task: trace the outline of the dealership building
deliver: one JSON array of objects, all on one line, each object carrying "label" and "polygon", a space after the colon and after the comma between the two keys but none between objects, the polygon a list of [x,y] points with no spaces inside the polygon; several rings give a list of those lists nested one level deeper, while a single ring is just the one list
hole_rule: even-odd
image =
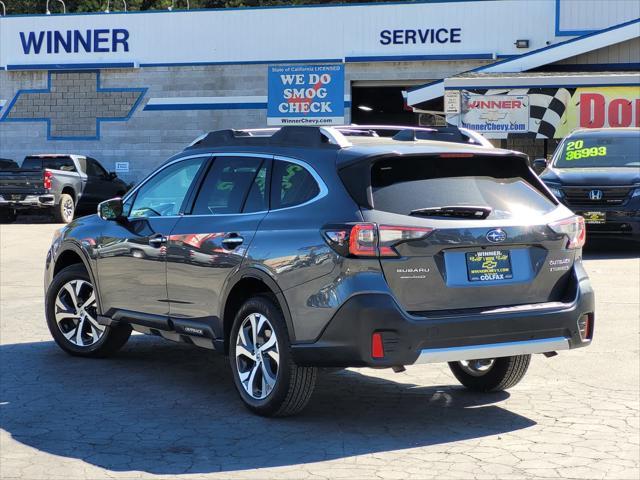
[{"label": "dealership building", "polygon": [[640,21],[637,1],[545,0],[492,0],[474,1],[434,1],[211,10],[12,16],[0,17],[0,157],[18,160],[32,153],[73,153],[90,155],[133,182],[206,131],[225,128],[251,128],[284,125],[390,124],[433,125],[448,123],[478,130],[497,144],[538,156],[551,153],[559,138],[578,127],[640,126]]}]

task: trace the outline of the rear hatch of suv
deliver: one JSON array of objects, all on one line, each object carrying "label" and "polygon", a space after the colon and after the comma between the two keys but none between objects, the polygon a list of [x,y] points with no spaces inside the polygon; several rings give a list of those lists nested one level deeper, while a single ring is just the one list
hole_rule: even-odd
[{"label": "rear hatch of suv", "polygon": [[377,256],[386,280],[398,303],[408,312],[416,315],[456,313],[462,310],[513,307],[566,300],[572,266],[584,240],[584,226],[581,218],[574,216],[557,202],[529,168],[525,156],[503,151],[477,153],[395,154],[364,158],[340,169],[340,175],[351,195],[360,205],[364,223],[350,232],[350,253],[354,256]]}]

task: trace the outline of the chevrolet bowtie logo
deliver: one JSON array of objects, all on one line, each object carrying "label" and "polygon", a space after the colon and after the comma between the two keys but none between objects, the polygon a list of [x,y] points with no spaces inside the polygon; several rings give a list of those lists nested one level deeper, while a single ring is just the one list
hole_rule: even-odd
[{"label": "chevrolet bowtie logo", "polygon": [[507,115],[507,113],[502,113],[496,110],[488,110],[481,114],[479,118],[487,121],[494,122],[499,120],[503,120]]},{"label": "chevrolet bowtie logo", "polygon": [[47,88],[34,90],[19,90],[4,111],[0,121],[20,121],[24,122],[41,121],[46,122],[48,139],[100,139],[100,123],[104,121],[125,121],[129,119],[143,98],[146,88],[101,88],[100,83],[100,75],[98,71],[83,71],[81,72],[49,72]]}]

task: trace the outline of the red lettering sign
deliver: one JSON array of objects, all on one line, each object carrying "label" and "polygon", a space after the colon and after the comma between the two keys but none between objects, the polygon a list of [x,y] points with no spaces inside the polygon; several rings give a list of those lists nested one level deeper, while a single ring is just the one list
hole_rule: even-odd
[{"label": "red lettering sign", "polygon": [[580,95],[579,122],[581,128],[621,127],[640,126],[640,98],[634,101],[623,98],[613,99],[607,104],[607,100],[603,95],[596,93],[584,93]]}]

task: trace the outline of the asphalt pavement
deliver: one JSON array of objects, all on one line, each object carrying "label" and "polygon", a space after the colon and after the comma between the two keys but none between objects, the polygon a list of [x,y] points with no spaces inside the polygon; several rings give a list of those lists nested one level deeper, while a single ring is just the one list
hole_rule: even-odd
[{"label": "asphalt pavement", "polygon": [[585,262],[597,295],[595,338],[592,347],[562,353],[551,359],[536,355],[524,381],[506,393],[474,394],[461,389],[445,364],[416,366],[397,374],[389,370],[353,369],[321,375],[310,405],[300,416],[283,419],[265,419],[249,414],[237,397],[224,358],[212,352],[135,334],[117,357],[99,360],[78,359],[64,354],[51,340],[43,315],[43,266],[47,248],[56,225],[21,221],[15,225],[0,225],[0,478],[61,480],[117,478],[275,478],[504,479],[537,478],[640,479],[640,360],[640,247],[614,248],[608,241],[585,253]]}]

